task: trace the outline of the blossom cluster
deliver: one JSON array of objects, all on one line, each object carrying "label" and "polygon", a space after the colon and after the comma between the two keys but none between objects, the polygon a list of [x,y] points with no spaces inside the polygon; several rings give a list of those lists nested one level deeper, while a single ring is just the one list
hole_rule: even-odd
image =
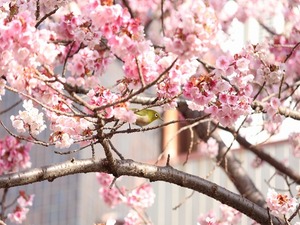
[{"label": "blossom cluster", "polygon": [[34,107],[32,101],[30,100],[24,100],[23,106],[25,110],[23,111],[19,111],[19,115],[15,116],[13,115],[11,116],[11,120],[13,125],[18,131],[19,132],[23,133],[27,131],[31,134],[36,135],[43,131],[46,127],[45,122],[43,116],[44,116],[43,112],[39,113],[38,109]]},{"label": "blossom cluster", "polygon": [[172,52],[184,59],[187,59],[195,57],[201,57],[208,49],[212,44],[214,37],[218,30],[218,24],[215,13],[213,8],[209,7],[202,1],[186,1],[178,6],[177,6],[176,10],[170,10],[171,15],[165,20],[168,25],[165,30],[166,35],[164,39],[166,50],[168,52]]},{"label": "blossom cluster", "polygon": [[198,220],[198,225],[233,225],[237,224],[236,225],[240,224],[242,214],[238,211],[226,205],[220,205],[220,208],[221,214],[219,219],[215,213],[216,212],[211,211],[208,213],[204,215],[201,215]]},{"label": "blossom cluster", "polygon": [[[103,116],[105,118],[109,118],[116,117],[114,118],[121,120],[119,121],[133,123],[136,121],[136,117],[133,111],[129,109],[129,103],[125,103],[115,104],[116,105],[112,104],[120,99],[120,95],[117,94],[102,86],[99,86],[89,91],[87,95],[90,99],[89,103],[93,106],[98,107],[103,107],[105,108],[98,113]],[[106,107],[104,106],[109,105]]]},{"label": "blossom cluster", "polygon": [[250,82],[252,82],[254,77],[250,72],[249,67],[250,60],[245,57],[237,55],[235,59],[230,60],[220,56],[217,60],[216,64],[217,66],[215,70],[208,74],[202,74],[195,76],[191,76],[188,82],[183,86],[183,93],[186,98],[191,100],[189,107],[194,110],[204,110],[215,118],[224,126],[231,126],[241,116],[250,114],[252,99],[251,95],[253,90]]},{"label": "blossom cluster", "polygon": [[267,198],[266,199],[268,207],[272,213],[273,213],[276,215],[285,215],[290,212],[293,213],[295,210],[298,204],[297,199],[293,197],[289,197],[288,195],[284,194],[277,193],[274,189],[269,189],[267,194]]},{"label": "blossom cluster", "polygon": [[98,181],[101,186],[99,190],[99,193],[101,197],[108,206],[113,208],[121,203],[124,203],[129,206],[131,210],[125,218],[124,220],[126,225],[132,225],[139,224],[142,220],[141,215],[140,217],[140,212],[152,206],[154,202],[155,195],[150,184],[149,183],[145,183],[139,186],[131,191],[126,191],[125,187],[120,187],[120,188],[113,186],[113,176],[105,173],[97,173],[96,176]]},{"label": "blossom cluster", "polygon": [[48,41],[53,37],[54,34],[47,30],[38,30],[34,27],[35,21],[29,11],[23,10],[9,20],[8,18],[2,17],[0,19],[0,31],[1,35],[0,40],[0,62],[1,74],[4,76],[7,83],[18,90],[26,91],[31,93],[34,84],[36,68],[43,64],[50,65],[54,62],[56,57],[59,52],[56,48],[54,44]]},{"label": "blossom cluster", "polygon": [[31,148],[31,144],[30,143],[22,144],[20,140],[16,138],[11,136],[8,136],[0,140],[0,175],[6,173],[20,171],[18,170],[23,169],[31,167],[30,157],[29,152]]},{"label": "blossom cluster", "polygon": [[208,142],[201,141],[198,145],[198,153],[199,151],[201,155],[206,156],[211,158],[215,158],[217,156],[219,148],[217,141],[213,138],[211,137],[206,141]]},{"label": "blossom cluster", "polygon": [[8,215],[7,216],[10,221],[14,223],[22,224],[22,223],[26,218],[26,216],[29,210],[28,206],[32,206],[34,195],[27,195],[24,191],[20,191],[19,193],[19,197],[17,199],[17,205],[12,213],[8,213]]}]

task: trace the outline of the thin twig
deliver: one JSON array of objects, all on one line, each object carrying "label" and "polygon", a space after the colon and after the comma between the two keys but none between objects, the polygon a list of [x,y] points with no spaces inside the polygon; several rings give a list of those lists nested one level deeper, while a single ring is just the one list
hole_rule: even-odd
[{"label": "thin twig", "polygon": [[166,75],[172,68],[177,61],[178,59],[177,57],[171,64],[171,65],[164,70],[157,78],[148,84],[144,87],[130,94],[126,97],[122,98],[121,99],[116,101],[112,103],[107,104],[99,107],[95,107],[94,110],[99,111],[97,110],[102,110],[109,107],[125,102],[126,102],[135,96],[142,93],[147,89],[158,83],[159,81],[163,79],[164,75]]},{"label": "thin twig", "polygon": [[75,43],[75,42],[74,40],[71,44],[71,45],[67,53],[66,57],[64,61],[62,72],[62,77],[65,77],[66,69],[66,65],[69,58],[72,50]]},{"label": "thin twig", "polygon": [[264,82],[261,86],[259,90],[253,98],[254,101],[259,95],[263,89],[266,84],[266,81],[264,81]]},{"label": "thin twig", "polygon": [[268,32],[273,35],[278,35],[274,30],[267,26],[261,21],[258,20],[259,24]]},{"label": "thin twig", "polygon": [[296,49],[300,44],[300,42],[298,42],[292,49],[291,51],[286,57],[284,61],[285,64],[287,61],[292,55]]},{"label": "thin twig", "polygon": [[191,119],[175,120],[161,124],[156,126],[140,128],[130,128],[125,130],[121,130],[117,131],[107,134],[107,136],[111,136],[112,134],[129,133],[143,132],[153,130],[167,126],[171,124],[178,123],[178,122],[182,122],[191,121],[191,122],[201,120],[200,123],[202,123],[207,122],[211,120],[210,118],[206,119],[205,119],[208,116],[206,115],[202,117],[193,118]]},{"label": "thin twig", "polygon": [[1,204],[0,202],[1,210],[0,219],[4,219],[5,213],[5,211],[7,207],[5,206],[7,194],[9,189],[8,188],[4,188],[2,195]]},{"label": "thin twig", "polygon": [[142,71],[141,66],[139,63],[138,59],[136,58],[138,57],[135,57],[135,61],[137,66],[138,72],[139,77],[143,88],[145,87],[145,82]]},{"label": "thin twig", "polygon": [[162,32],[163,36],[165,36],[164,23],[164,0],[161,0],[161,22]]},{"label": "thin twig", "polygon": [[191,194],[190,194],[183,199],[179,204],[172,208],[172,210],[176,210],[180,207],[189,199],[194,195],[195,191],[192,191]]},{"label": "thin twig", "polygon": [[[65,152],[63,152],[55,150],[54,153],[57,154],[62,155],[66,155],[78,152],[85,149],[86,148],[92,145],[93,144],[88,144],[88,145],[82,147],[78,149],[72,150]],[[96,143],[92,143],[94,144]]]},{"label": "thin twig", "polygon": [[18,101],[9,107],[4,110],[0,112],[0,116],[1,115],[9,111],[15,107],[23,101],[24,100],[20,100]]},{"label": "thin twig", "polygon": [[79,115],[71,114],[67,113],[56,109],[54,109],[44,104],[35,98],[25,93],[21,92],[18,90],[9,86],[5,85],[5,88],[13,92],[23,96],[30,99],[44,108],[50,111],[57,113],[58,115],[62,115],[70,117],[79,116],[77,117],[82,117],[82,115],[78,114]]},{"label": "thin twig", "polygon": [[56,13],[56,11],[60,8],[57,6],[55,6],[55,9],[46,14],[36,23],[35,28],[38,28],[41,23],[45,20],[52,15]]},{"label": "thin twig", "polygon": [[0,121],[0,126],[1,124],[3,128],[12,136],[21,140],[22,140],[36,144],[37,144],[47,147],[51,145],[55,145],[54,144],[48,143],[41,141],[34,140],[20,136],[13,133],[5,126],[1,120]]},{"label": "thin twig", "polygon": [[300,205],[299,203],[296,209],[293,213],[289,218],[288,221],[290,221],[290,223],[300,210]]},{"label": "thin twig", "polygon": [[170,154],[168,154],[167,157],[166,166],[169,167],[170,165]]},{"label": "thin twig", "polygon": [[112,140],[108,140],[110,146],[113,151],[118,155],[121,160],[124,160],[125,159],[121,153],[115,148],[111,141]]},{"label": "thin twig", "polygon": [[92,159],[95,159],[95,151],[93,143],[91,143],[92,157]]},{"label": "thin twig", "polygon": [[35,14],[36,20],[38,20],[40,16],[40,0],[37,0],[36,3],[36,10]]},{"label": "thin twig", "polygon": [[186,165],[187,161],[188,163],[189,156],[191,153],[192,149],[194,145],[194,132],[190,126],[189,129],[191,135],[190,137],[191,139],[190,144],[188,150],[186,154],[186,158],[184,162],[183,161],[183,165]]}]

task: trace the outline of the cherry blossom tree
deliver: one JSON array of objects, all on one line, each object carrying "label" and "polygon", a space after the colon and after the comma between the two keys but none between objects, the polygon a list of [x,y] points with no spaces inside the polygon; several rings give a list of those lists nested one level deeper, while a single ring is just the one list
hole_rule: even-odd
[{"label": "cherry blossom tree", "polygon": [[[295,0],[234,1],[202,0],[88,0],[74,1],[17,0],[0,2],[0,91],[1,101],[10,101],[13,92],[18,102],[1,111],[1,115],[22,103],[22,109],[16,114],[11,114],[9,125],[1,117],[1,125],[8,135],[0,140],[0,186],[3,190],[0,217],[3,225],[7,219],[21,224],[33,203],[34,196],[21,191],[10,209],[4,207],[6,193],[9,188],[81,173],[96,172],[100,187],[99,193],[108,205],[126,204],[131,210],[125,220],[125,224],[151,224],[151,220],[141,216],[154,200],[154,194],[148,182],[130,191],[116,185],[117,180],[124,176],[142,177],[152,182],[164,181],[200,192],[223,203],[220,207],[220,217],[213,211],[199,217],[199,224],[239,224],[241,212],[260,224],[300,224],[297,220],[299,191],[294,188],[300,181],[300,174],[288,165],[279,161],[248,140],[242,130],[252,126],[258,118],[261,122],[260,128],[271,137],[278,132],[285,119],[299,120],[300,79],[299,56],[300,30],[299,26],[300,2]],[[236,194],[212,182],[176,169],[170,163],[170,155],[165,157],[165,165],[147,164],[138,161],[133,157],[125,160],[121,149],[116,149],[112,139],[117,134],[132,134],[161,128],[186,120],[186,126],[193,130],[201,142],[201,154],[208,156],[217,166],[222,167],[240,194]],[[246,150],[256,155],[257,160],[253,165],[257,167],[263,162],[275,168],[279,176],[284,176],[288,181],[290,193],[284,193],[271,189],[266,193],[261,192],[235,157],[235,153],[221,140],[220,131],[224,131],[233,135],[235,141]],[[74,146],[83,151],[92,151],[91,158],[71,160],[39,168],[31,168],[29,153],[32,145],[39,145],[43,147],[54,146],[64,154],[71,153],[70,149]],[[236,22],[245,23],[250,19],[255,19],[266,34],[259,43],[246,43],[242,49],[228,49],[225,44],[229,42],[232,24]],[[136,128],[137,116],[133,108],[146,109],[153,108],[161,112],[176,108],[183,118],[179,121],[164,122]],[[299,133],[293,132],[289,135],[295,158],[300,156]],[[122,67],[122,72],[115,81],[107,71],[114,62]],[[97,158],[94,151],[96,146],[102,146],[105,158]],[[281,19],[283,27],[280,31],[273,21],[275,17]],[[40,139],[41,132],[49,132],[48,139]],[[104,85],[102,79],[109,79],[114,85]],[[188,158],[189,146],[185,149]]]}]

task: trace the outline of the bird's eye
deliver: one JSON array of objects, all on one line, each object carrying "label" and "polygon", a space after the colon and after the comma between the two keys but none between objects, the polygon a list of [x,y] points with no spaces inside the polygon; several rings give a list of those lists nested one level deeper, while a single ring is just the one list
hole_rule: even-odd
[{"label": "bird's eye", "polygon": [[157,112],[155,115],[156,119],[158,116]]}]

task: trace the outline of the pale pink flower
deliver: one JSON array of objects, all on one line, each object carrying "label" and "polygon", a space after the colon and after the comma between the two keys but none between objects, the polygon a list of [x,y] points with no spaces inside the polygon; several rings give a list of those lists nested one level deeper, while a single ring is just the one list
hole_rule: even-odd
[{"label": "pale pink flower", "polygon": [[210,211],[210,212],[204,215],[201,215],[198,219],[197,225],[218,225],[218,223],[215,213],[212,211]]},{"label": "pale pink flower", "polygon": [[21,224],[26,218],[26,216],[29,210],[28,208],[16,207],[16,208],[13,213],[8,213],[7,217],[11,222]]},{"label": "pale pink flower", "polygon": [[0,141],[0,174],[19,171],[21,169],[29,168],[31,166],[30,159],[29,150],[30,152],[31,144],[29,143],[23,145],[20,140],[16,138],[11,136],[7,136],[7,137],[1,140]]},{"label": "pale pink flower", "polygon": [[202,111],[204,108],[204,106],[202,105],[200,105],[192,101],[187,101],[187,106],[188,104],[189,109],[198,111]]},{"label": "pale pink flower", "polygon": [[17,200],[17,205],[12,213],[8,213],[7,217],[11,222],[21,224],[26,218],[26,216],[29,210],[29,209],[25,207],[30,206],[32,206],[34,195],[32,195],[28,196],[24,191],[20,191],[19,194],[19,196]]},{"label": "pale pink flower", "polygon": [[19,115],[15,116],[11,116],[10,118],[12,121],[13,126],[20,132],[30,131],[29,132],[34,135],[38,135],[41,132],[46,128],[45,122],[43,118],[44,114],[43,113],[39,113],[38,109],[34,107],[32,101],[30,100],[24,100],[23,106],[25,109],[25,111],[19,111]]},{"label": "pale pink flower", "polygon": [[32,206],[33,200],[35,195],[28,195],[24,192],[26,191],[19,191],[19,196],[17,200],[18,205],[21,207],[23,207]]},{"label": "pale pink flower", "polygon": [[131,110],[129,110],[123,107],[117,107],[113,109],[114,116],[117,120],[118,119],[123,122],[133,123],[135,122],[137,118],[133,111]]},{"label": "pale pink flower", "polygon": [[245,58],[241,58],[236,61],[236,65],[239,71],[243,72],[244,73],[248,71],[249,69],[250,60],[249,60]]},{"label": "pale pink flower", "polygon": [[99,193],[101,197],[102,197],[104,201],[109,207],[114,208],[114,207],[122,202],[124,198],[122,194],[121,195],[120,190],[114,187],[102,187],[99,189]]},{"label": "pale pink flower", "polygon": [[271,213],[273,213],[276,215],[285,215],[290,212],[293,213],[295,210],[298,204],[296,198],[292,197],[287,196],[289,195],[277,193],[274,189],[269,189],[267,195],[266,201],[267,201],[268,208],[270,209]]},{"label": "pale pink flower", "polygon": [[137,212],[133,210],[131,210],[124,219],[124,225],[137,225],[143,223],[143,220],[142,220]]},{"label": "pale pink flower", "polygon": [[206,142],[201,141],[198,146],[198,151],[199,151],[201,155],[206,156],[211,158],[215,158],[217,156],[219,148],[217,141],[213,138],[210,137]]},{"label": "pale pink flower", "polygon": [[238,211],[226,205],[221,204],[220,206],[221,214],[219,218],[217,216],[215,212],[211,211],[208,213],[199,217],[197,225],[239,225],[241,221],[241,218],[242,214]]},{"label": "pale pink flower", "polygon": [[166,17],[166,23],[169,25],[165,27],[165,32],[166,36],[164,38],[165,46],[167,52],[172,52],[177,55],[183,59],[187,59],[195,57],[198,57],[208,51],[209,47],[211,46],[219,27],[213,8],[207,6],[201,1],[185,1],[177,7],[176,6],[176,10],[170,10],[170,17]]},{"label": "pale pink flower", "polygon": [[134,207],[143,208],[147,208],[151,206],[154,202],[155,195],[153,191],[152,187],[149,183],[145,183],[132,191],[128,194],[127,200],[127,204]]},{"label": "pale pink flower", "polygon": [[273,109],[277,110],[279,108],[280,104],[280,100],[278,98],[274,97],[272,97],[270,101],[270,104]]},{"label": "pale pink flower", "polygon": [[264,161],[260,158],[258,157],[256,157],[252,160],[251,165],[253,168],[257,168],[261,166],[262,165]]},{"label": "pale pink flower", "polygon": [[63,134],[59,137],[61,138],[56,139],[55,144],[56,147],[63,148],[67,148],[71,146],[74,142],[74,140],[70,135],[66,133],[61,133]]},{"label": "pale pink flower", "polygon": [[231,207],[227,205],[223,204],[219,206],[221,207],[220,208],[222,215],[221,217],[224,222],[226,222],[226,224],[236,225],[240,224],[242,215],[242,213]]},{"label": "pale pink flower", "polygon": [[221,103],[225,103],[225,105],[228,101],[228,95],[224,93],[225,94],[220,94],[219,97],[219,99]]},{"label": "pale pink flower", "polygon": [[227,70],[229,65],[230,65],[230,60],[229,62],[228,56],[227,56],[221,55],[223,56],[219,56],[216,61],[216,68],[220,69],[224,71],[226,71]]},{"label": "pale pink flower", "polygon": [[237,105],[237,104],[239,97],[235,95],[229,95],[227,99],[228,104],[233,105]]},{"label": "pale pink flower", "polygon": [[101,185],[105,187],[109,187],[111,185],[114,178],[113,175],[101,172],[100,173],[96,173],[97,180],[99,183]]}]

